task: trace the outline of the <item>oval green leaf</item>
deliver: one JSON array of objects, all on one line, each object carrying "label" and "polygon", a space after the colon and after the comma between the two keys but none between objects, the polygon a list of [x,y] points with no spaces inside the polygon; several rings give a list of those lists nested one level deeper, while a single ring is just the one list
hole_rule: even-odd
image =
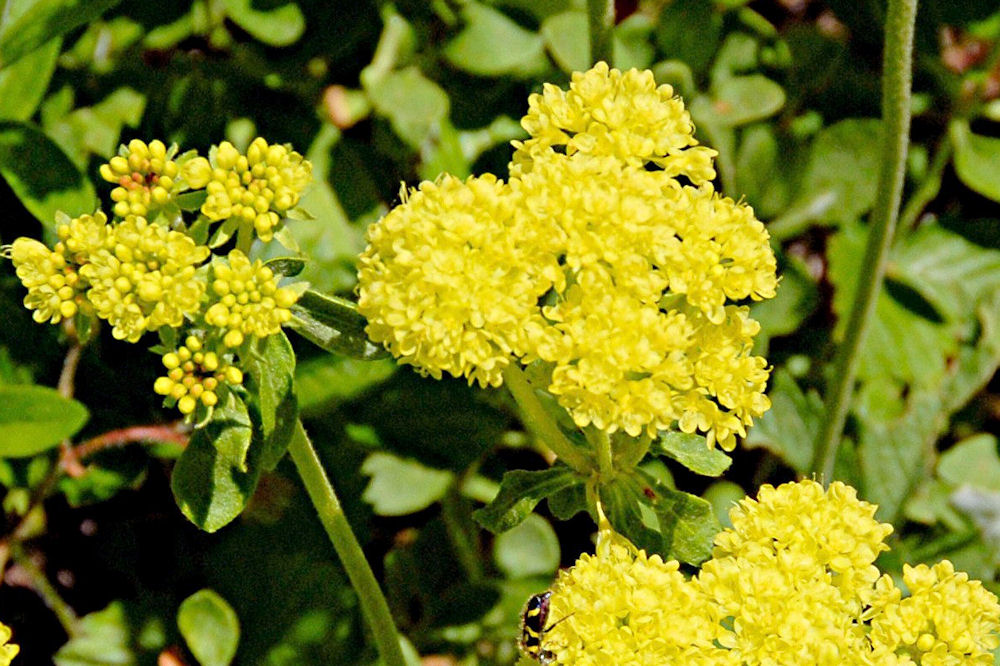
[{"label": "oval green leaf", "polygon": [[954,146],[954,165],[957,174],[964,184],[975,191],[995,201],[1000,201],[1000,138],[980,136],[972,133],[967,121],[954,121],[949,128],[949,134]]},{"label": "oval green leaf", "polygon": [[497,537],[494,544],[494,558],[499,569],[509,578],[524,578],[534,576],[543,576],[552,577],[560,563],[560,545],[554,530],[547,520],[536,514],[531,514],[519,525]]},{"label": "oval green leaf", "polygon": [[63,397],[55,390],[44,386],[26,385],[1,385],[0,390],[0,457],[22,457],[31,456],[58,445],[62,440],[75,434],[86,422],[89,416],[87,409],[79,402]]},{"label": "oval green leaf", "polygon": [[240,633],[239,621],[234,610],[221,596],[208,588],[196,592],[182,602],[177,615],[177,625],[191,652],[202,666],[227,666],[232,662],[237,649]]}]

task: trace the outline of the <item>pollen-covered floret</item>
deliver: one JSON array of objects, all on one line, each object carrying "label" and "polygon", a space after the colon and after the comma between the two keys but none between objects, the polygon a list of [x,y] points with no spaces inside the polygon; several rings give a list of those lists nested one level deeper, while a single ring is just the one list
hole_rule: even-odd
[{"label": "pollen-covered floret", "polygon": [[197,245],[189,236],[136,216],[130,216],[114,227],[109,247],[94,253],[79,271],[89,284],[87,297],[99,316],[109,321],[115,338],[135,342],[148,330],[154,330],[162,326],[180,327],[185,317],[199,311],[206,288],[205,282],[197,272],[197,266],[206,260],[210,252],[207,247]]},{"label": "pollen-covered floret", "polygon": [[542,635],[542,647],[553,654],[556,663],[577,666],[657,666],[668,664],[737,666],[740,662],[727,651],[716,646],[714,640],[722,634],[722,628],[705,595],[680,572],[678,561],[665,561],[657,555],[648,555],[614,533],[606,523],[599,534],[595,555],[583,554],[571,568],[561,571],[552,589],[548,631]]},{"label": "pollen-covered floret", "polygon": [[259,260],[253,262],[239,250],[232,250],[225,261],[220,259],[213,262],[211,287],[212,301],[205,313],[205,322],[221,330],[225,346],[230,348],[240,346],[247,335],[262,338],[278,333],[283,325],[291,319],[290,307],[297,301],[298,293],[291,288],[278,286],[278,279],[271,270]]},{"label": "pollen-covered floret", "polygon": [[139,139],[134,139],[119,148],[119,153],[108,162],[100,167],[100,175],[104,180],[119,185],[111,191],[111,198],[115,202],[114,213],[120,217],[131,215],[147,217],[151,210],[163,206],[180,187],[177,178],[180,168],[173,158],[177,151],[176,146],[166,147],[162,141],[155,140],[147,144]]},{"label": "pollen-covered floret", "polygon": [[11,662],[19,653],[19,646],[9,642],[12,636],[10,628],[0,622],[0,666],[9,666]]},{"label": "pollen-covered floret", "polygon": [[689,113],[669,85],[657,86],[651,71],[632,69],[622,72],[600,62],[588,71],[574,73],[568,92],[548,83],[542,93],[529,96],[529,112],[520,122],[531,138],[513,144],[516,148],[511,169],[512,177],[531,170],[535,160],[556,148],[565,155],[586,154],[612,157],[635,166],[657,165],[668,177],[683,175],[696,185],[711,181],[716,176],[712,161],[717,152],[698,145]]},{"label": "pollen-covered floret", "polygon": [[242,371],[231,363],[227,355],[205,348],[202,339],[192,334],[185,339],[185,343],[173,351],[165,353],[161,360],[168,373],[156,379],[153,389],[156,393],[176,402],[177,409],[186,416],[194,412],[199,404],[209,408],[213,407],[219,402],[219,391],[225,386],[236,387],[244,381]]},{"label": "pollen-covered floret", "polygon": [[532,246],[522,243],[514,213],[517,204],[504,183],[489,174],[464,181],[446,175],[438,183],[426,182],[403,196],[403,202],[367,230],[368,245],[359,261],[359,312],[368,318],[367,333],[372,340],[384,344],[397,358],[439,379],[443,372],[495,387],[503,382],[501,374],[513,355],[524,354],[524,328],[539,318],[538,299],[557,277],[553,257],[536,259]]},{"label": "pollen-covered floret", "polygon": [[230,142],[223,142],[213,149],[209,159],[198,157],[187,162],[183,169],[184,180],[194,189],[206,188],[207,198],[201,209],[202,214],[215,221],[234,219],[242,225],[251,227],[262,241],[270,241],[286,213],[298,203],[301,194],[310,181],[312,165],[298,153],[280,144],[269,145],[263,138],[257,137],[249,146],[246,155],[241,154]]}]

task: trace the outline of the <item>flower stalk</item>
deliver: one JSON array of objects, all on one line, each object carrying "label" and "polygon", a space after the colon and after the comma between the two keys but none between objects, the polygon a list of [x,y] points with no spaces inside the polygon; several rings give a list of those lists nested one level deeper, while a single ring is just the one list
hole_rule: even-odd
[{"label": "flower stalk", "polygon": [[913,42],[917,0],[890,0],[887,14],[882,83],[882,99],[884,135],[878,184],[878,193],[871,219],[872,223],[855,296],[845,331],[845,337],[836,357],[834,378],[825,400],[823,426],[816,442],[813,470],[828,484],[832,481],[837,452],[848,413],[862,347],[882,286],[901,201],[909,136]]},{"label": "flower stalk", "polygon": [[333,487],[307,434],[299,420],[289,446],[289,452],[318,515],[359,599],[362,610],[370,628],[383,663],[387,666],[405,666],[406,662],[403,656],[397,631],[386,600],[348,521]]},{"label": "flower stalk", "polygon": [[591,53],[591,63],[604,62],[611,63],[613,55],[613,41],[612,32],[615,21],[615,5],[614,0],[588,0],[587,4],[588,10],[588,23]]}]

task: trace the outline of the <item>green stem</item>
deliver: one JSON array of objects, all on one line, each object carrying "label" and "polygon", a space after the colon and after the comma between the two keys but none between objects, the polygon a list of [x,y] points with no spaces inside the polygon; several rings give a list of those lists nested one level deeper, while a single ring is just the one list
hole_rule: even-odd
[{"label": "green stem", "polygon": [[598,455],[598,468],[601,475],[605,479],[610,479],[614,472],[614,466],[610,436],[604,430],[587,429],[586,433],[588,441],[593,445]]},{"label": "green stem", "polygon": [[463,500],[460,490],[461,481],[455,481],[441,500],[441,514],[444,525],[454,548],[460,564],[471,582],[479,582],[483,577],[483,571],[474,541],[475,537],[467,527],[466,521],[462,517],[468,514],[462,511]]},{"label": "green stem", "polygon": [[944,171],[952,156],[953,145],[947,132],[943,137],[926,175],[919,187],[910,197],[900,215],[898,227],[905,230],[913,227],[928,204],[935,199],[940,190]]},{"label": "green stem", "polygon": [[917,0],[889,0],[883,61],[882,100],[884,133],[876,203],[872,215],[872,225],[860,271],[857,289],[845,331],[845,338],[838,354],[832,386],[826,397],[823,427],[817,440],[816,453],[813,469],[827,483],[831,482],[838,448],[849,408],[862,344],[875,308],[877,297],[881,289],[901,199],[909,134],[913,38]]},{"label": "green stem", "polygon": [[544,408],[534,390],[528,382],[526,377],[516,362],[511,362],[503,371],[504,383],[520,407],[524,424],[532,433],[546,444],[561,460],[577,472],[586,473],[592,466],[584,454],[580,452],[574,444],[568,440]]},{"label": "green stem", "polygon": [[403,656],[397,631],[384,596],[346,517],[318,456],[299,420],[289,447],[289,452],[312,502],[358,596],[362,610],[371,630],[384,666],[405,666],[405,660]]},{"label": "green stem", "polygon": [[77,637],[79,625],[79,619],[71,606],[63,599],[44,573],[32,560],[19,544],[12,548],[12,559],[29,578],[31,587],[54,614],[67,635],[71,638]]},{"label": "green stem", "polygon": [[613,46],[612,32],[615,22],[615,5],[614,0],[587,0],[588,16],[588,23],[591,53],[591,63],[603,61],[612,66]]}]

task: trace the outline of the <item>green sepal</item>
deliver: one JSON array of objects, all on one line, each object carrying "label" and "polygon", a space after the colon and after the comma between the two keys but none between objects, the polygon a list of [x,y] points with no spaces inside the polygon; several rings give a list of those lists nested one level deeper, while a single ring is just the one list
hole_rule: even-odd
[{"label": "green sepal", "polygon": [[674,431],[662,432],[658,439],[654,440],[650,448],[650,454],[669,457],[698,475],[715,477],[719,476],[728,469],[732,462],[730,457],[716,448],[709,448],[704,436]]},{"label": "green sepal", "polygon": [[504,474],[498,493],[491,503],[473,513],[473,518],[486,529],[495,534],[501,533],[518,525],[529,515],[540,501],[562,490],[581,483],[582,479],[571,469],[562,465],[558,465],[549,469],[538,471],[514,470]]},{"label": "green sepal", "polygon": [[265,266],[278,276],[287,277],[294,277],[300,274],[306,266],[306,261],[303,257],[286,256],[284,257],[276,257],[265,262]]},{"label": "green sepal", "polygon": [[364,317],[358,313],[356,304],[351,301],[334,296],[327,295],[308,289],[292,308],[293,317],[287,326],[324,350],[364,360],[372,360],[387,357],[388,353],[385,349],[369,341],[364,330],[367,323]]},{"label": "green sepal", "polygon": [[196,191],[187,192],[179,195],[174,198],[174,202],[181,210],[191,212],[200,209],[207,199],[207,190],[194,190]]}]

